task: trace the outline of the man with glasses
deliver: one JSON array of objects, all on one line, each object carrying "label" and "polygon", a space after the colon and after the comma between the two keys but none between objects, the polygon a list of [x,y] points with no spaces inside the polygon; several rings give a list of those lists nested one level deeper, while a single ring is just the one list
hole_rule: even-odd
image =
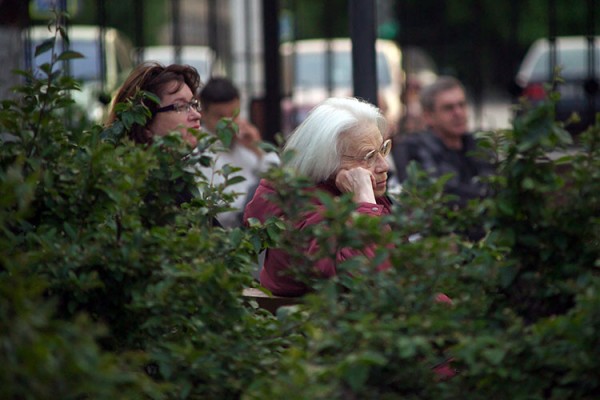
[{"label": "man with glasses", "polygon": [[493,173],[493,166],[487,161],[474,154],[477,149],[476,142],[472,134],[468,133],[468,109],[464,86],[455,78],[447,76],[441,76],[433,83],[422,90],[421,101],[424,121],[428,128],[426,131],[409,135],[405,137],[398,143],[394,145],[393,156],[397,171],[399,180],[404,181],[407,176],[407,167],[413,160],[432,176],[438,178],[447,174],[452,174],[452,178],[446,183],[445,192],[456,196],[456,201],[450,202],[451,206],[464,207],[470,199],[485,197],[488,193],[488,186],[480,179]]}]

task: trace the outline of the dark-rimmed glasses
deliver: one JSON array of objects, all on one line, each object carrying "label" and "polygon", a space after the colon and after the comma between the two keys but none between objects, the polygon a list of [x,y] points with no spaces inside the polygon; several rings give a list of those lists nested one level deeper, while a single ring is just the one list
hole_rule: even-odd
[{"label": "dark-rimmed glasses", "polygon": [[376,164],[377,156],[379,154],[384,158],[388,156],[391,150],[392,144],[391,138],[384,141],[380,149],[373,150],[369,151],[364,157],[344,156],[344,157],[358,161],[366,163],[368,167],[372,167]]},{"label": "dark-rimmed glasses", "polygon": [[183,103],[176,103],[162,107],[156,110],[155,114],[166,112],[174,111],[178,113],[184,112],[189,113],[192,109],[198,112],[201,112],[201,105],[197,99],[193,99],[189,102]]}]

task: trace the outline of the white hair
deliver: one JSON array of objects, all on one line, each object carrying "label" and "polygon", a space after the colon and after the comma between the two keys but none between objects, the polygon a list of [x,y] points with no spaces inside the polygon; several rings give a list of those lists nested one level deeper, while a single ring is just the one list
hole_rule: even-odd
[{"label": "white hair", "polygon": [[284,151],[292,150],[294,154],[288,165],[293,168],[300,174],[308,177],[316,183],[324,182],[341,166],[341,149],[347,146],[343,140],[353,133],[360,134],[359,129],[365,125],[370,124],[376,125],[379,131],[383,135],[387,128],[386,120],[377,107],[364,101],[354,98],[337,98],[333,97],[324,101],[312,109],[305,120],[294,131],[284,147]]}]

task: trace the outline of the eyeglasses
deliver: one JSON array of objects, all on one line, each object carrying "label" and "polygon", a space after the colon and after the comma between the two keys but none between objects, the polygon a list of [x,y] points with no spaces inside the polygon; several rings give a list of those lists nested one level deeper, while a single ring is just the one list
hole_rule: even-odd
[{"label": "eyeglasses", "polygon": [[345,157],[359,161],[365,162],[369,167],[373,167],[377,159],[377,155],[380,154],[384,159],[390,153],[392,145],[391,139],[389,139],[384,141],[380,149],[372,150],[368,152],[365,156],[361,157],[345,156]]},{"label": "eyeglasses", "polygon": [[180,113],[185,111],[187,113],[191,112],[192,109],[198,112],[201,112],[201,105],[197,99],[193,99],[189,102],[183,103],[176,103],[162,107],[156,110],[154,114],[165,112],[176,111],[174,112]]}]

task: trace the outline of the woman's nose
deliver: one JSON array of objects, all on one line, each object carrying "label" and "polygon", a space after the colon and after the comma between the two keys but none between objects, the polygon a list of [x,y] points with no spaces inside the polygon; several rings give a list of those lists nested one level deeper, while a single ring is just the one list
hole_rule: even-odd
[{"label": "woman's nose", "polygon": [[195,119],[200,119],[202,115],[201,111],[200,111],[196,109],[192,108],[189,113],[190,116]]},{"label": "woman's nose", "polygon": [[389,165],[386,158],[380,153],[378,153],[376,162],[375,167],[375,172],[381,173],[382,172],[387,172],[389,169]]}]

